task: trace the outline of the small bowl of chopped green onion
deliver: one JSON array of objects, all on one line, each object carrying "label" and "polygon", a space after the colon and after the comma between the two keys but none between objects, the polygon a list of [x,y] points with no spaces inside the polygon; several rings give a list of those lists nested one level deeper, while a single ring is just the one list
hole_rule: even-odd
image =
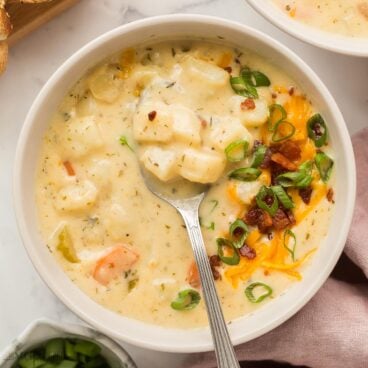
[{"label": "small bowl of chopped green onion", "polygon": [[64,324],[60,324],[44,319],[40,319],[33,323],[0,354],[0,367],[3,368],[136,368],[136,365],[128,354],[120,345],[93,329],[80,325]]}]

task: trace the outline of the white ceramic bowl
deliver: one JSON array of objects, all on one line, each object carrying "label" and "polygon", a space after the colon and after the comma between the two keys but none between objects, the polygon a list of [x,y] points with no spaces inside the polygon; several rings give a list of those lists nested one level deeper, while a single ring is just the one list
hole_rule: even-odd
[{"label": "white ceramic bowl", "polygon": [[252,315],[233,321],[229,328],[233,343],[238,344],[255,338],[273,329],[296,313],[318,290],[331,272],[341,253],[345,243],[353,212],[355,193],[355,173],[354,158],[350,139],[342,116],[333,98],[315,73],[298,57],[288,49],[268,36],[243,25],[217,18],[197,15],[171,15],[147,19],[122,26],[105,34],[88,44],[76,53],[59,68],[46,84],[35,101],[27,117],[18,142],[14,172],[14,184],[15,206],[19,227],[25,247],[35,267],[47,284],[62,301],[79,316],[106,334],[133,344],[157,350],[176,352],[195,352],[213,349],[209,328],[182,330],[169,329],[147,324],[115,314],[94,302],[72,283],[47,249],[38,231],[34,190],[34,178],[41,140],[52,114],[69,88],[87,69],[103,58],[123,48],[133,46],[143,42],[184,37],[210,39],[246,47],[270,59],[274,64],[282,66],[303,88],[327,121],[335,151],[336,165],[336,203],[330,231],[326,240],[320,247],[310,266],[306,271],[302,282],[296,284],[284,295],[271,302]]},{"label": "white ceramic bowl", "polygon": [[358,38],[346,37],[314,28],[297,21],[292,18],[283,12],[276,6],[274,5],[272,0],[247,0],[250,5],[264,17],[276,26],[293,36],[301,40],[311,44],[334,52],[361,57],[368,57],[368,38]]},{"label": "white ceramic bowl", "polygon": [[34,322],[25,329],[4,351],[0,353],[0,368],[11,368],[17,359],[24,353],[50,339],[59,337],[66,338],[80,338],[95,341],[101,348],[101,354],[105,357],[112,367],[117,368],[137,368],[128,353],[119,345],[97,331],[90,328],[74,324],[61,324],[45,319],[39,319]]}]

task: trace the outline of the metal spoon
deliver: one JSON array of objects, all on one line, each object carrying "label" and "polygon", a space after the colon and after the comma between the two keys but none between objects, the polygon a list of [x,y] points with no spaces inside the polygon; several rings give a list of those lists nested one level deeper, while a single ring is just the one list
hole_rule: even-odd
[{"label": "metal spoon", "polygon": [[151,192],[171,205],[180,213],[184,220],[193,250],[196,263],[198,268],[210,326],[217,362],[218,368],[240,368],[234,349],[231,342],[218,297],[210,265],[201,232],[198,213],[200,205],[207,191],[208,187],[200,184],[194,184],[184,180],[179,183],[166,184],[161,182],[143,168],[141,168],[144,180],[147,187]]}]

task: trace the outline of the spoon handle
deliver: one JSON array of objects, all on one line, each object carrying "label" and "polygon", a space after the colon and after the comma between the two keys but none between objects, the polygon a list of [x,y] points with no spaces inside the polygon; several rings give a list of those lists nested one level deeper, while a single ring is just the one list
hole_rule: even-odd
[{"label": "spoon handle", "polygon": [[219,301],[212,273],[202,235],[200,227],[197,208],[178,209],[182,216],[186,225],[188,234],[190,239],[199,273],[204,297],[208,315],[210,327],[214,345],[218,368],[238,368],[240,367],[232,344],[230,338]]}]

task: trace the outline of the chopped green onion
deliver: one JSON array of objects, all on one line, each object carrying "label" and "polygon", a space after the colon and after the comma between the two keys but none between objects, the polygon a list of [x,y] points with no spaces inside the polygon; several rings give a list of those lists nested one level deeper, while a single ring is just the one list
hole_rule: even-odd
[{"label": "chopped green onion", "polygon": [[134,152],[133,148],[130,146],[128,142],[126,137],[124,136],[120,136],[119,141],[121,145],[126,146],[133,152]]},{"label": "chopped green onion", "polygon": [[28,353],[23,355],[22,356],[17,362],[18,365],[22,368],[37,368],[43,366],[46,362],[45,360],[32,353]]},{"label": "chopped green onion", "polygon": [[324,153],[322,152],[318,152],[315,157],[315,162],[321,178],[324,183],[328,182],[329,178],[330,178],[334,163],[334,161],[328,156]]},{"label": "chopped green onion", "polygon": [[196,290],[192,289],[188,289],[181,291],[178,293],[178,297],[171,303],[171,307],[176,310],[190,310],[196,307],[199,303],[201,299],[200,295]]},{"label": "chopped green onion", "polygon": [[[274,216],[279,207],[278,204],[278,200],[275,194],[271,188],[267,188],[266,186],[262,186],[259,192],[256,196],[256,202],[259,208],[260,208],[266,211],[272,216]],[[268,198],[271,202],[269,205],[267,202]]]},{"label": "chopped green onion", "polygon": [[[272,141],[276,143],[286,140],[292,137],[295,133],[296,129],[294,125],[289,122],[285,121],[279,121],[274,127],[272,138]],[[289,128],[289,132],[285,134],[280,134],[280,127],[284,130]]]},{"label": "chopped green onion", "polygon": [[93,358],[97,356],[101,352],[101,348],[96,344],[90,341],[82,340],[77,340],[76,344],[75,345],[75,351],[88,357]]},{"label": "chopped green onion", "polygon": [[[240,257],[237,250],[234,245],[231,241],[223,238],[218,238],[216,239],[218,250],[218,255],[222,261],[226,264],[231,265],[237,265],[240,261]],[[225,257],[224,248],[231,252],[231,256],[226,255]]]},{"label": "chopped green onion", "polygon": [[265,145],[261,145],[257,147],[254,153],[253,162],[251,166],[253,168],[257,168],[263,163],[267,149],[267,148]]},{"label": "chopped green onion", "polygon": [[[286,229],[284,233],[283,242],[284,246],[290,254],[294,263],[295,260],[295,255],[296,245],[297,243],[296,236],[293,231],[289,230],[291,229]],[[292,238],[293,239],[293,243],[292,247],[289,247],[288,244],[288,236]]]},{"label": "chopped green onion", "polygon": [[262,172],[259,168],[253,168],[249,167],[251,168],[242,168],[236,169],[229,173],[228,176],[229,178],[238,180],[243,181],[254,181],[260,176]]},{"label": "chopped green onion", "polygon": [[289,172],[279,175],[276,179],[277,183],[283,187],[290,187],[303,188],[307,187],[311,184],[312,180],[313,179],[311,175],[306,173],[305,171],[298,171],[296,172]]},{"label": "chopped green onion", "polygon": [[64,340],[59,338],[55,339],[53,339],[47,342],[46,346],[45,347],[45,359],[54,362],[59,362],[63,360],[64,358]]},{"label": "chopped green onion", "polygon": [[66,360],[64,360],[60,362],[57,366],[57,368],[75,368],[78,364],[78,362],[76,361]]},{"label": "chopped green onion", "polygon": [[209,230],[215,230],[215,223],[213,222],[211,222],[210,225],[206,226],[206,229]]},{"label": "chopped green onion", "polygon": [[235,220],[230,226],[229,231],[229,233],[233,242],[234,247],[238,249],[242,247],[248,234],[248,228],[246,224],[240,219]]},{"label": "chopped green onion", "polygon": [[268,77],[263,73],[259,71],[253,71],[248,67],[243,67],[240,73],[240,75],[246,83],[254,87],[261,87],[265,86],[266,87],[270,86],[271,83]]},{"label": "chopped green onion", "polygon": [[252,86],[245,82],[242,77],[230,77],[230,83],[233,90],[239,95],[250,98],[258,98],[258,93],[255,87]]},{"label": "chopped green onion", "polygon": [[308,135],[314,142],[316,147],[321,147],[327,143],[328,135],[328,130],[325,122],[323,118],[320,114],[317,113],[310,118],[307,123],[307,127]]},{"label": "chopped green onion", "polygon": [[273,104],[269,107],[269,111],[268,128],[270,132],[274,131],[276,126],[287,118],[287,114],[285,109],[279,104]]},{"label": "chopped green onion", "polygon": [[298,169],[300,170],[298,171],[304,171],[309,174],[310,174],[313,168],[313,166],[314,162],[311,160],[307,161],[306,161],[301,164]]},{"label": "chopped green onion", "polygon": [[276,186],[272,186],[271,188],[274,193],[285,209],[290,209],[295,207],[295,206],[292,200],[283,188],[282,186],[278,185]]},{"label": "chopped green onion", "polygon": [[226,157],[229,162],[238,162],[244,159],[246,156],[249,144],[246,140],[237,140],[237,141],[230,143],[225,149],[225,153]]},{"label": "chopped green onion", "polygon": [[65,340],[65,356],[69,359],[73,360],[77,360],[78,356],[77,352],[75,351],[74,346],[72,343],[67,340]]},{"label": "chopped green onion", "polygon": [[[251,303],[259,303],[263,301],[263,300],[271,295],[273,291],[271,287],[261,282],[255,282],[251,284],[245,289],[245,294],[248,299]],[[254,294],[253,292],[255,288],[260,288],[264,289],[264,293],[262,294],[257,298]]]}]

